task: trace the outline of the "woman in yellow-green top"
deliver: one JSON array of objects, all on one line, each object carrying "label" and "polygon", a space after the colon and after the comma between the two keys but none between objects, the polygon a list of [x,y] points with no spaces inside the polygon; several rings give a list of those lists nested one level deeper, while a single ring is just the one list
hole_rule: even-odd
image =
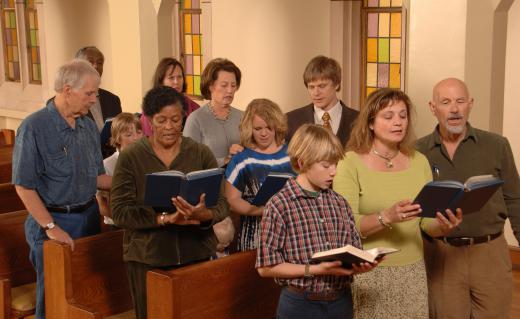
[{"label": "woman in yellow-green top", "polygon": [[406,94],[398,90],[385,88],[374,92],[370,95],[353,128],[347,147],[345,159],[339,162],[333,185],[335,190],[346,198],[353,210],[357,228],[362,238],[363,248],[386,247],[399,248],[399,252],[389,256],[374,271],[356,276],[352,287],[354,303],[355,319],[371,318],[428,318],[428,302],[426,278],[422,246],[421,227],[431,236],[435,237],[447,234],[461,222],[462,214],[459,210],[456,216],[450,211],[446,211],[448,218],[438,213],[436,219],[423,219],[419,217],[421,210],[419,205],[411,203],[425,183],[431,180],[432,176],[427,159],[421,154],[414,151],[412,144],[414,139],[411,118],[412,104]]}]

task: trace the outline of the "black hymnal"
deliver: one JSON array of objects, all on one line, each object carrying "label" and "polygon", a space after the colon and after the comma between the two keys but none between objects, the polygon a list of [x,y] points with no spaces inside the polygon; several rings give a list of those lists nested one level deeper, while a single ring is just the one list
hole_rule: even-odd
[{"label": "black hymnal", "polygon": [[269,199],[281,189],[289,178],[294,177],[294,175],[287,173],[273,172],[269,173],[256,195],[251,204],[257,206],[262,206],[266,204]]},{"label": "black hymnal", "polygon": [[393,253],[400,251],[394,248],[384,248],[384,247],[365,250],[360,249],[351,245],[347,245],[342,247],[312,254],[311,262],[334,261],[342,261],[342,266],[346,268],[351,268],[353,264],[358,264],[367,262],[372,263],[380,259],[384,256]]},{"label": "black hymnal", "polygon": [[422,212],[420,216],[424,217],[435,218],[437,212],[444,213],[447,208],[451,209],[455,213],[456,208],[461,208],[463,214],[467,214],[479,211],[487,202],[503,183],[503,180],[489,175],[472,176],[464,183],[451,180],[433,181],[426,184],[413,202],[421,205]]},{"label": "black hymnal", "polygon": [[109,144],[111,135],[111,130],[112,122],[113,118],[109,118],[105,120],[104,125],[100,133],[100,143],[101,145],[105,145]]},{"label": "black hymnal", "polygon": [[199,203],[201,194],[206,194],[205,199],[205,203],[208,208],[216,205],[218,200],[223,174],[223,170],[218,168],[204,170],[194,171],[186,174],[175,170],[159,172],[146,175],[144,204],[158,209],[171,210],[175,209],[171,199],[176,196],[180,196],[192,205],[196,205]]}]

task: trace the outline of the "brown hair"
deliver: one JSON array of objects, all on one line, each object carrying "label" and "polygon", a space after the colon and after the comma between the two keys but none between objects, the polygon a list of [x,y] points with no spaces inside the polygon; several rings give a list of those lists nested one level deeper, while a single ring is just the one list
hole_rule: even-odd
[{"label": "brown hair", "polygon": [[248,105],[240,124],[240,140],[242,145],[249,148],[255,148],[256,143],[253,137],[253,117],[256,115],[263,119],[267,124],[275,133],[275,141],[277,145],[281,145],[284,141],[287,128],[287,121],[284,114],[276,103],[268,99],[253,99]]},{"label": "brown hair", "polygon": [[166,73],[171,65],[174,71],[176,66],[179,66],[181,70],[183,80],[182,93],[186,92],[187,86],[184,69],[181,63],[177,59],[170,57],[166,57],[161,60],[157,66],[154,74],[153,79],[152,87],[155,88],[163,85],[164,78],[166,77]]},{"label": "brown hair", "polygon": [[201,78],[200,90],[203,97],[208,100],[211,100],[211,93],[209,89],[212,84],[217,80],[219,71],[224,71],[234,73],[236,80],[237,90],[239,89],[241,81],[241,72],[239,68],[232,62],[226,59],[221,58],[217,58],[210,61],[204,69]]},{"label": "brown hair", "polygon": [[[327,129],[320,125],[310,124],[304,124],[297,130],[291,139],[288,148],[288,156],[289,154],[291,164],[295,172],[299,173],[303,173],[309,169],[313,164],[322,161],[326,161],[332,163],[336,163],[344,157],[344,151],[340,141],[329,129]],[[304,164],[300,167],[298,161],[302,162]]]},{"label": "brown hair", "polygon": [[370,128],[379,112],[385,108],[399,102],[403,102],[406,106],[408,118],[408,123],[406,133],[399,146],[400,151],[408,156],[414,153],[413,143],[415,139],[413,124],[411,117],[413,110],[413,106],[409,97],[403,92],[396,89],[386,88],[382,88],[371,93],[368,97],[365,104],[354,123],[350,137],[346,147],[347,151],[354,151],[361,154],[369,152],[372,147],[374,136],[374,132]]},{"label": "brown hair", "polygon": [[320,55],[312,59],[307,65],[303,74],[303,78],[305,86],[307,87],[309,82],[310,82],[322,79],[330,79],[337,88],[336,91],[339,91],[341,87],[341,68],[339,64],[336,60]]},{"label": "brown hair", "polygon": [[110,144],[118,149],[120,147],[120,143],[121,135],[133,126],[135,126],[137,132],[142,130],[140,120],[133,114],[126,112],[122,112],[115,117],[112,121],[111,128],[111,133]]}]

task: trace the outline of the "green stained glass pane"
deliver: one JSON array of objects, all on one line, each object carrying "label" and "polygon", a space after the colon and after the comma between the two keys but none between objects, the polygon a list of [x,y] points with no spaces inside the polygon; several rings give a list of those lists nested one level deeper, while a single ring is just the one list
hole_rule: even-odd
[{"label": "green stained glass pane", "polygon": [[11,11],[10,14],[10,28],[16,28],[16,21],[15,12]]},{"label": "green stained glass pane", "polygon": [[37,31],[35,30],[31,30],[30,33],[31,42],[31,46],[37,46]]},{"label": "green stained glass pane", "polygon": [[379,38],[378,41],[378,62],[386,63],[389,62],[389,39],[387,38]]},{"label": "green stained glass pane", "polygon": [[201,95],[200,87],[200,83],[201,77],[199,76],[194,76],[194,94],[197,95]]}]

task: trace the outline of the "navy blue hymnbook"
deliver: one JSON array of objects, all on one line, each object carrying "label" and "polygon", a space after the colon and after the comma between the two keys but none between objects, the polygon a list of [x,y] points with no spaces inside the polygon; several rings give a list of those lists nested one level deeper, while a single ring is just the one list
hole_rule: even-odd
[{"label": "navy blue hymnbook", "polygon": [[421,217],[435,218],[437,212],[445,213],[445,209],[450,208],[454,214],[456,209],[461,207],[463,214],[473,213],[480,210],[503,183],[504,181],[491,175],[472,176],[464,183],[451,180],[443,180],[428,182],[422,189],[413,202],[420,204],[422,210]]},{"label": "navy blue hymnbook", "polygon": [[264,206],[270,198],[281,190],[289,178],[293,177],[295,176],[289,173],[272,172],[268,174],[262,185],[256,195],[251,204],[255,206]]},{"label": "navy blue hymnbook", "polygon": [[186,174],[175,170],[158,172],[146,175],[144,205],[155,207],[155,209],[172,211],[175,210],[171,198],[176,196],[180,196],[192,205],[198,205],[201,194],[206,193],[205,202],[206,207],[211,207],[216,205],[219,197],[222,179],[224,171],[220,168],[204,170],[194,171]]}]

